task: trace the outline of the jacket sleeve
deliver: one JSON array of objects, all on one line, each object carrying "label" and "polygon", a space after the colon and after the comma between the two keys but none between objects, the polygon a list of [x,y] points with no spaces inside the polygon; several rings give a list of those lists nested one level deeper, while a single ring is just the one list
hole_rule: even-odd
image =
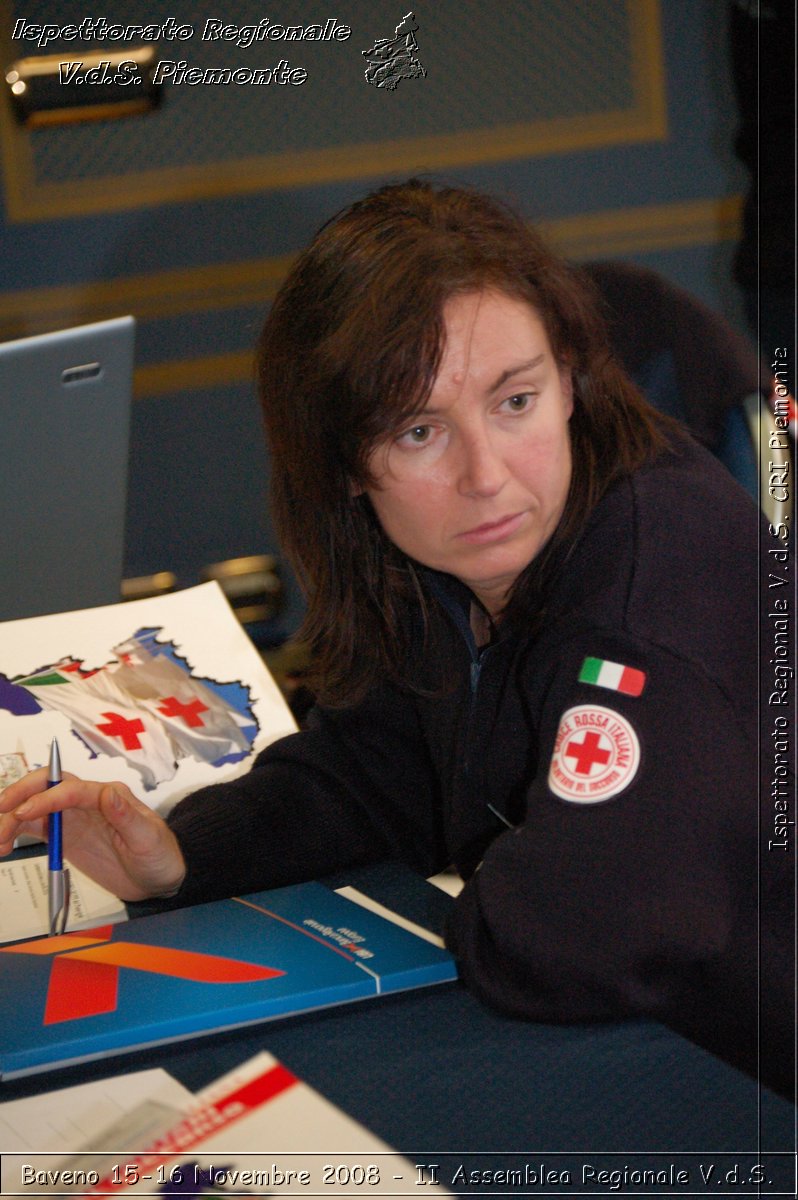
[{"label": "jacket sleeve", "polygon": [[335,871],[388,858],[402,859],[417,870],[436,870],[441,852],[438,790],[412,700],[394,688],[376,689],[359,707],[346,710],[313,709],[306,730],[278,740],[261,753],[249,773],[233,781],[201,789],[178,804],[167,820],[179,839],[189,871],[176,902],[189,903],[316,878]]},{"label": "jacket sleeve", "polygon": [[[644,690],[636,696],[577,680],[586,653],[596,654],[595,640],[566,646],[541,691],[538,764],[523,823],[495,839],[456,903],[447,936],[468,985],[489,1004],[517,1017],[551,1022],[609,1019],[643,1015],[660,1019],[711,1049],[740,1045],[740,1065],[751,1068],[756,1055],[758,917],[757,890],[758,793],[756,709],[742,716],[734,701],[698,668],[665,651],[604,642],[605,658],[644,667]],[[620,765],[620,777],[589,792],[590,783],[611,765],[598,761],[632,731],[640,753]],[[786,996],[790,960],[786,951],[769,964],[767,986]],[[742,681],[741,692],[755,698],[757,685]]]}]

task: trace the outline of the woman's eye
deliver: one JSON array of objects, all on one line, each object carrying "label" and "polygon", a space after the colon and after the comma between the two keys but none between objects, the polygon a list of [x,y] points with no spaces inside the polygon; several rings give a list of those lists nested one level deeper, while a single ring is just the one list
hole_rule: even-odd
[{"label": "woman's eye", "polygon": [[407,430],[399,437],[398,441],[417,445],[422,445],[429,439],[431,428],[427,425],[417,425]]},{"label": "woman's eye", "polygon": [[521,393],[509,397],[505,402],[508,408],[514,412],[519,412],[523,411],[529,407],[533,399],[532,393]]}]

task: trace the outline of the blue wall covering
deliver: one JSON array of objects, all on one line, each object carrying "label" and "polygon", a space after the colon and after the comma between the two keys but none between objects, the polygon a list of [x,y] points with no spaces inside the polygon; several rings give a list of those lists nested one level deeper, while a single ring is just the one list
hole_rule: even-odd
[{"label": "blue wall covering", "polygon": [[[656,268],[741,325],[741,305],[729,272],[746,175],[733,156],[735,113],[726,42],[726,4],[716,0],[516,0],[497,6],[445,0],[415,5],[417,60],[426,72],[389,90],[366,82],[364,51],[393,34],[408,9],[382,0],[270,4],[270,24],[348,26],[349,36],[324,40],[202,40],[206,20],[259,27],[265,7],[249,0],[227,0],[215,6],[108,1],[92,13],[83,4],[32,1],[0,4],[4,67],[30,54],[126,48],[118,39],[37,42],[13,36],[16,21],[63,26],[88,16],[126,25],[174,21],[194,31],[185,41],[158,41],[157,61],[252,72],[286,62],[308,73],[303,84],[181,84],[167,76],[156,112],[119,119],[27,129],[15,123],[7,94],[0,105],[3,204],[0,339],[133,311],[139,322],[130,476],[126,574],[172,569],[186,585],[196,580],[204,564],[235,555],[276,550],[266,502],[267,467],[251,380],[251,349],[260,323],[290,259],[328,215],[373,186],[418,171],[496,191],[517,204],[573,259],[625,258]],[[301,608],[294,589],[282,625],[292,629]]]}]

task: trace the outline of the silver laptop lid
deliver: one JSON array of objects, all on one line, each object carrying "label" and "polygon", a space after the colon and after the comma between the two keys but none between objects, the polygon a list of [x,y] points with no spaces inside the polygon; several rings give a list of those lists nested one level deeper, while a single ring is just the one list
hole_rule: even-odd
[{"label": "silver laptop lid", "polygon": [[5,620],[118,602],[123,568],[129,429],[135,321],[126,317],[0,344],[0,620]]}]

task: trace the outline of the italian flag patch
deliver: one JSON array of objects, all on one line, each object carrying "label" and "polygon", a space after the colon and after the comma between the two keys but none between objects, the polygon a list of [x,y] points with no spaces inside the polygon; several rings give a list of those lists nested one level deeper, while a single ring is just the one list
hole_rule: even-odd
[{"label": "italian flag patch", "polygon": [[613,690],[632,696],[639,696],[643,691],[646,681],[646,674],[640,670],[621,664],[593,657],[585,657],[578,678],[580,682],[587,683]]}]

